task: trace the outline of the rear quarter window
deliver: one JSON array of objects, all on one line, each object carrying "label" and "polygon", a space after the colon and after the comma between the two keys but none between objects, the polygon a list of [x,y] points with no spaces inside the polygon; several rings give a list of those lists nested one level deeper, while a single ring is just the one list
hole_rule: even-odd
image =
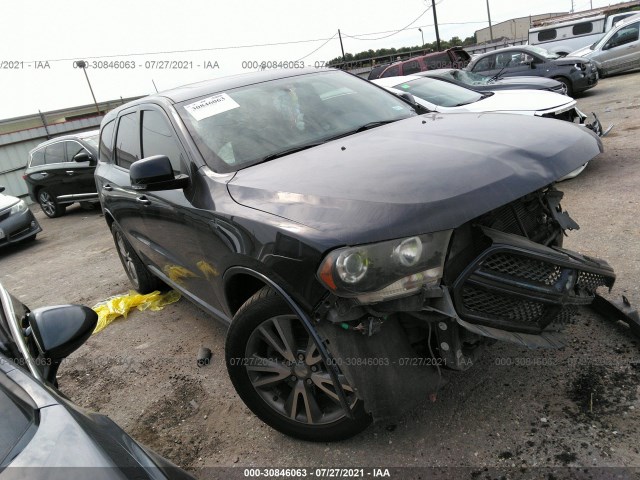
[{"label": "rear quarter window", "polygon": [[106,162],[112,162],[113,144],[113,138],[115,123],[114,119],[103,127],[100,134],[99,149],[99,157],[101,161]]},{"label": "rear quarter window", "polygon": [[33,152],[31,155],[29,166],[33,167],[40,166],[44,164],[44,150],[40,149]]}]

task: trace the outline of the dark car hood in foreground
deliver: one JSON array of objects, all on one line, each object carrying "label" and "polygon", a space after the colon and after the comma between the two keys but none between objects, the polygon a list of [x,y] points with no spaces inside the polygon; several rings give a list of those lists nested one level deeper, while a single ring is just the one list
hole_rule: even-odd
[{"label": "dark car hood in foreground", "polygon": [[551,183],[592,159],[602,151],[601,141],[586,129],[567,122],[520,115],[496,114],[429,114],[408,119],[370,130],[240,171],[227,185],[233,200],[243,205],[268,212],[319,230],[349,245],[454,228],[480,215]]}]

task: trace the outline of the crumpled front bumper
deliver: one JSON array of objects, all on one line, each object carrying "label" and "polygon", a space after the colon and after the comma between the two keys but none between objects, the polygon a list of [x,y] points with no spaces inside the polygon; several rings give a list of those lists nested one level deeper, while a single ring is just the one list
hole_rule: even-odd
[{"label": "crumpled front bumper", "polygon": [[[571,320],[579,305],[588,305],[593,302],[597,288],[601,286],[611,288],[615,281],[615,272],[605,261],[584,256],[566,249],[546,247],[519,236],[504,233],[484,227],[482,232],[490,241],[490,246],[472,261],[453,284],[453,299],[455,310],[463,323],[509,332],[536,336],[547,332],[558,331]],[[476,327],[474,333],[482,334]]]},{"label": "crumpled front bumper", "polygon": [[595,133],[600,137],[604,137],[610,132],[614,125],[612,124],[605,130],[602,126],[595,112],[592,112],[594,119],[592,123],[587,123],[588,116],[582,112],[577,108],[575,108],[576,113],[578,114],[579,122],[582,125],[591,130]]}]

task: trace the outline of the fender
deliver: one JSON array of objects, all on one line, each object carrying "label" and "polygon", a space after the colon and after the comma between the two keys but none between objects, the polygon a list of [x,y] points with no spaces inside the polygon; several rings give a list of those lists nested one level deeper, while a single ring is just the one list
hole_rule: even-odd
[{"label": "fender", "polygon": [[353,420],[354,418],[347,401],[345,393],[339,381],[336,362],[333,362],[332,356],[326,348],[318,332],[315,328],[306,312],[300,308],[294,300],[287,294],[285,290],[267,276],[246,267],[236,266],[228,269],[223,276],[223,283],[232,273],[242,273],[250,275],[260,280],[278,293],[281,297],[299,318],[310,336],[313,340],[329,372],[340,401],[341,406],[347,417]]}]

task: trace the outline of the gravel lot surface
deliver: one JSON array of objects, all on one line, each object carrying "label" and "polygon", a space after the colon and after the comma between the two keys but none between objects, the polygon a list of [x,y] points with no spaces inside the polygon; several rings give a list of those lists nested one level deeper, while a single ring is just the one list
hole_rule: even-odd
[{"label": "gravel lot surface", "polygon": [[[452,375],[434,403],[428,402],[393,425],[377,424],[351,440],[330,444],[305,443],[283,436],[261,423],[241,402],[229,381],[223,359],[225,327],[183,299],[159,312],[133,312],[127,320],[118,321],[92,338],[60,368],[60,389],[80,406],[108,415],[133,436],[199,477],[219,477],[223,471],[208,467],[232,467],[238,475],[246,467],[468,467],[455,472],[469,478],[490,478],[497,469],[509,469],[507,477],[528,474],[539,478],[551,471],[538,467],[640,467],[639,443],[640,433],[640,344],[621,323],[613,323],[584,308],[569,330],[573,340],[563,351],[530,351],[500,342],[489,348],[479,363],[467,372]],[[596,112],[605,126],[615,122],[614,130],[604,139],[605,153],[596,158],[580,176],[557,186],[566,193],[562,204],[582,227],[568,236],[565,247],[609,260],[619,277],[611,295],[626,295],[634,306],[640,307],[640,88],[640,71],[601,80],[599,85],[578,99],[578,107],[585,112]],[[37,207],[32,206],[44,230],[35,242],[0,251],[0,280],[11,292],[32,308],[51,304],[80,303],[91,306],[111,296],[127,292],[130,287],[100,210],[86,211],[74,205],[62,219],[47,219]],[[212,365],[196,368],[196,352],[201,345],[213,351]],[[394,474],[394,478],[419,477],[438,470],[410,470]],[[613,470],[587,471],[595,477]]]}]

